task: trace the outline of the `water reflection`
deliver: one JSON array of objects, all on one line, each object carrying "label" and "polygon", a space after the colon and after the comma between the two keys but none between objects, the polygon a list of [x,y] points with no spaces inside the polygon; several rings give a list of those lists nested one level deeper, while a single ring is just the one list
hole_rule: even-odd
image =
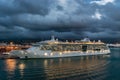
[{"label": "water reflection", "polygon": [[16,68],[16,60],[12,59],[9,59],[5,60],[5,65],[6,69],[9,73],[14,72],[14,71]]},{"label": "water reflection", "polygon": [[22,78],[24,74],[25,65],[26,64],[23,63],[19,64],[20,74]]},{"label": "water reflection", "polygon": [[46,58],[44,61],[44,67],[47,67],[48,63],[48,60]]},{"label": "water reflection", "polygon": [[5,69],[7,72],[8,77],[7,75],[6,78],[11,79],[15,73],[14,70],[15,72],[16,66],[16,60],[12,59],[9,59],[5,60]]},{"label": "water reflection", "polygon": [[25,64],[21,63],[19,66],[19,69],[23,70],[25,68]]},{"label": "water reflection", "polygon": [[5,68],[8,75],[8,79],[11,80],[32,80],[36,79],[41,80],[54,80],[59,79],[66,80],[64,79],[71,80],[75,80],[73,79],[80,80],[87,80],[85,79],[94,80],[92,79],[99,80],[99,79],[101,80],[105,79],[107,76],[107,68],[109,64],[109,60],[108,62],[105,58],[107,57],[97,56],[93,56],[89,57],[81,57],[65,58],[46,59],[38,59],[22,60],[17,60],[11,59],[5,60]]},{"label": "water reflection", "polygon": [[[47,77],[48,80],[51,79],[55,79],[64,78],[78,76],[80,80],[81,79],[94,79],[92,78],[96,79],[94,80],[104,78],[108,75],[106,75],[107,71],[106,72],[107,64],[110,62],[107,62],[104,58],[103,60],[96,56],[96,57],[94,56],[90,58],[89,57],[75,58],[71,58],[73,59],[69,58],[53,59],[45,61],[46,62],[48,62],[49,63],[47,67],[46,68],[46,63],[44,64],[45,68],[44,66],[45,73]],[[55,63],[58,61],[60,63]],[[53,60],[52,62],[51,64],[51,60]]]}]

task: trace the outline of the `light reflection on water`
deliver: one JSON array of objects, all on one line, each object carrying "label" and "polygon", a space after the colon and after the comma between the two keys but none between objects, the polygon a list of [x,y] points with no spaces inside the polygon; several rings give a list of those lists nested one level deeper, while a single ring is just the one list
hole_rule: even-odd
[{"label": "light reflection on water", "polygon": [[22,64],[19,64],[19,67],[20,71],[19,69],[21,77],[25,76],[24,75],[25,64],[24,63],[20,63]]},{"label": "light reflection on water", "polygon": [[76,61],[71,60],[73,61],[70,61],[69,58],[65,59],[62,59],[62,62],[60,58],[59,60],[59,64],[53,64],[55,65],[50,64],[48,64],[52,66],[45,67],[45,71],[46,69],[45,73],[47,74],[47,79],[52,79],[56,78],[55,79],[68,77],[79,76],[78,78],[83,79],[87,79],[91,78],[89,79],[95,78],[93,79],[98,78],[99,80],[99,77],[102,78],[106,77],[104,76],[107,72],[106,71],[107,64],[108,64],[110,63],[105,61],[107,60],[103,60],[101,61],[96,58],[97,57],[92,57],[92,59],[88,59],[88,58],[87,56],[84,60],[82,59],[73,59]]},{"label": "light reflection on water", "polygon": [[10,73],[14,71],[16,67],[16,60],[12,59],[9,59],[5,60],[6,67],[5,65],[7,71]]},{"label": "light reflection on water", "polygon": [[[111,60],[113,58],[109,59],[111,57],[96,56],[92,56],[90,57],[80,57],[64,58],[46,59],[37,59],[19,60],[12,59],[4,60],[0,60],[0,76],[1,80],[32,80],[36,79],[37,80],[57,80],[55,79],[64,80],[105,80],[112,74],[108,73],[113,71],[109,71],[112,70],[111,65],[113,64]],[[112,80],[112,77],[110,77],[110,79]],[[115,55],[118,55],[119,51],[118,53]],[[113,53],[112,56],[114,56]],[[115,80],[117,80],[116,78]],[[120,56],[119,57],[120,59]],[[115,68],[116,70],[116,67]]]}]

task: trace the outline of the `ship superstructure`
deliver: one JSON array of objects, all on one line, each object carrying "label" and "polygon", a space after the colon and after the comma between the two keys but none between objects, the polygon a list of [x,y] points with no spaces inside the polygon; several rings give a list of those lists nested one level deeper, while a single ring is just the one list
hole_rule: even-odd
[{"label": "ship superstructure", "polygon": [[106,54],[110,53],[110,51],[106,44],[102,42],[99,39],[97,42],[93,41],[91,41],[87,38],[84,39],[80,41],[71,42],[65,41],[67,42],[58,41],[58,39],[55,39],[53,35],[51,39],[51,40],[42,41],[35,44],[32,44],[34,45],[30,48],[24,51],[22,50],[17,50],[11,51],[11,55],[15,55],[21,58],[47,58],[62,57],[66,57],[79,56],[94,55]]}]

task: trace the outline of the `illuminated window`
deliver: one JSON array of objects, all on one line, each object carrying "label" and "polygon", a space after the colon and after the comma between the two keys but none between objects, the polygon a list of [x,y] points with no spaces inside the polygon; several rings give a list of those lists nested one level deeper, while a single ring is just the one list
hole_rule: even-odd
[{"label": "illuminated window", "polygon": [[49,54],[52,56],[53,54],[54,53]]},{"label": "illuminated window", "polygon": [[62,55],[62,52],[60,52],[60,55]]},{"label": "illuminated window", "polygon": [[46,56],[49,54],[45,53],[43,54]]}]

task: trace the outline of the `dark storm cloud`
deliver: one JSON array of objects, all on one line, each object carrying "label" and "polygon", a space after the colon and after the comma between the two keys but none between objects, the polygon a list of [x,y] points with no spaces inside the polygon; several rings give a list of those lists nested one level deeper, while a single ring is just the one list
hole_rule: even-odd
[{"label": "dark storm cloud", "polygon": [[87,36],[95,39],[99,37],[105,40],[110,39],[116,39],[118,42],[120,39],[119,40],[120,36],[120,9],[119,11],[120,5],[120,1],[118,0],[91,0],[43,0],[0,0],[0,35],[1,39],[13,39],[15,38],[20,39],[24,38],[29,39],[40,39],[38,38],[46,39],[53,35],[62,39],[79,39]]},{"label": "dark storm cloud", "polygon": [[51,3],[51,1],[49,0],[8,0],[10,1],[5,0],[1,0],[0,3],[0,8],[1,14],[12,15],[22,14],[27,13],[34,14],[47,15],[48,14],[50,9],[49,8],[49,7]]}]

